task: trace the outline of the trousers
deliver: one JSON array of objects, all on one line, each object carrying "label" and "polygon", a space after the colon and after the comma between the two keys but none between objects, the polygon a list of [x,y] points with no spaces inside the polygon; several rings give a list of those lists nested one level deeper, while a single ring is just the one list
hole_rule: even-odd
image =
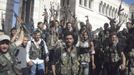
[{"label": "trousers", "polygon": [[45,68],[44,63],[40,63],[42,64],[33,64],[31,68],[31,72],[30,75],[45,75]]}]

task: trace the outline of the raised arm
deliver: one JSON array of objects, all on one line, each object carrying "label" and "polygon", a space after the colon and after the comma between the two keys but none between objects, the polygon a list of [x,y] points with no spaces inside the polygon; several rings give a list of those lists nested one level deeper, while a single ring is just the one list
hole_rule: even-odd
[{"label": "raised arm", "polygon": [[[16,46],[18,46],[22,44],[24,36],[24,33],[23,28],[21,28],[19,33],[20,33],[18,38],[17,41],[14,42]],[[16,34],[16,36],[17,36],[17,35]]]}]

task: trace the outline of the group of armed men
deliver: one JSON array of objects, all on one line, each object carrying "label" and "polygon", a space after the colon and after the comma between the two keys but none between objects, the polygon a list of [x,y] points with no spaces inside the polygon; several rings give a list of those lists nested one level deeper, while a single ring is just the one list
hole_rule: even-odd
[{"label": "group of armed men", "polygon": [[[29,39],[28,35],[25,33],[25,29],[22,25],[20,28],[12,28],[10,38],[8,35],[4,34],[0,34],[0,75],[134,75],[134,27],[132,23],[127,21],[126,25],[126,29],[125,27],[122,31],[119,31],[119,27],[116,26],[114,22],[106,23],[104,24],[104,28],[96,31],[92,31],[92,27],[88,22],[88,25],[85,24],[81,22],[80,25],[81,26],[80,30],[78,30],[75,24],[70,22],[64,23],[64,21],[59,22],[55,20],[49,23],[49,24],[41,22],[38,22],[37,26],[37,30],[36,28],[31,34]],[[97,32],[98,34],[95,33]]]}]

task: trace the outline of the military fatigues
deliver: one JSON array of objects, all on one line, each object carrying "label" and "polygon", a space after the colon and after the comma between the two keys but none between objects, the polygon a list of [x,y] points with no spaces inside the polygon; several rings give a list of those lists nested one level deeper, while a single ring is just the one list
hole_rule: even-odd
[{"label": "military fatigues", "polygon": [[[103,47],[105,43],[107,45],[107,43],[106,43],[109,39],[108,38],[109,37],[109,31],[108,30],[103,30],[99,32],[99,34],[98,34],[98,39],[95,39],[93,41],[95,46],[95,57],[94,57],[95,58],[95,65],[96,65],[96,69],[95,69],[95,75],[102,75],[102,69],[103,69],[104,58],[103,60],[104,56],[103,55],[104,55]],[[108,39],[108,40],[107,40]]]},{"label": "military fatigues", "polygon": [[53,31],[49,31],[48,41],[47,44],[49,52],[49,61],[47,65],[48,67],[48,74],[52,74],[52,70],[51,65],[53,64],[51,64],[53,60],[54,56],[55,49],[57,46],[58,36],[56,31],[54,32],[55,31],[51,32]]},{"label": "military fatigues", "polygon": [[[16,75],[16,66],[15,68],[16,63],[15,59],[13,55],[14,54],[13,51],[16,47],[14,46],[16,45],[10,45],[12,46],[8,49],[11,50],[6,53],[1,53],[0,56],[0,75]],[[11,52],[12,52],[12,53],[11,54]]]},{"label": "military fatigues", "polygon": [[105,47],[104,52],[104,62],[103,67],[104,65],[103,74],[104,75],[119,75],[120,71],[119,73],[119,66],[121,63],[121,53],[122,51],[120,50],[123,50],[120,44],[119,43],[116,45],[110,45]]},{"label": "military fatigues", "polygon": [[14,73],[13,69],[12,65],[13,67],[13,62],[12,58],[11,58],[9,53],[4,53],[6,54],[1,54],[0,57],[0,67],[1,65],[0,70],[0,75],[15,75],[15,71]]},{"label": "military fatigues", "polygon": [[128,36],[127,43],[128,57],[128,62],[129,60],[128,65],[128,75],[134,75],[134,35],[133,31],[134,29],[130,30],[130,32]]},{"label": "military fatigues", "polygon": [[128,68],[128,75],[134,75],[134,49],[132,49],[129,53],[129,55],[128,53],[129,58],[128,61],[129,59]]},{"label": "military fatigues", "polygon": [[58,49],[57,50],[55,55],[56,55],[57,53],[58,57],[55,56],[55,58],[59,60],[56,60],[55,59],[56,70],[56,74],[59,75],[78,75],[79,65],[77,53],[77,48],[75,47],[73,47],[71,51],[72,52],[67,52],[66,48],[62,48]]},{"label": "military fatigues", "polygon": [[48,45],[48,49],[51,50],[53,50],[55,48],[56,44],[56,43],[58,40],[57,32],[50,32],[47,44]]},{"label": "military fatigues", "polygon": [[102,46],[102,42],[100,42],[100,39],[94,39],[93,42],[95,46],[94,45],[95,49],[94,62],[95,62],[96,68],[94,72],[94,75],[101,75],[102,70],[103,58],[103,53]]}]

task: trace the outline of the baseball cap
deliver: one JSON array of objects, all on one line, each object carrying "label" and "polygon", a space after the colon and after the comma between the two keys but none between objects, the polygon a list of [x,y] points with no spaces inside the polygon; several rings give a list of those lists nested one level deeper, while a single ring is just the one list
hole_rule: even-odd
[{"label": "baseball cap", "polygon": [[0,35],[0,41],[6,40],[10,41],[10,37],[8,35],[2,34],[4,35]]}]

